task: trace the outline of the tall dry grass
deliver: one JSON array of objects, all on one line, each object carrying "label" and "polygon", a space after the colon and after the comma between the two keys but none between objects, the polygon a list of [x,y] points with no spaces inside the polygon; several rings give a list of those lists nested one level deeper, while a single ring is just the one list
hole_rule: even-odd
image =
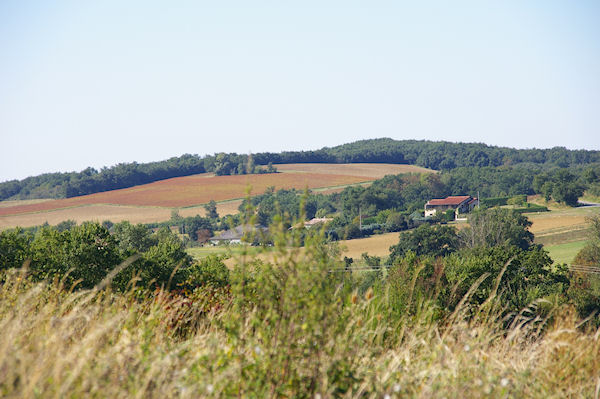
[{"label": "tall dry grass", "polygon": [[443,322],[437,321],[428,300],[412,300],[412,311],[395,318],[389,317],[390,289],[369,290],[363,295],[346,291],[323,272],[332,262],[322,247],[304,251],[284,250],[284,243],[278,243],[279,271],[255,262],[243,260],[230,296],[216,296],[211,291],[200,291],[191,299],[160,292],[119,294],[100,289],[72,292],[59,281],[33,284],[21,271],[6,272],[0,290],[0,396],[10,398],[60,398],[99,397],[103,398],[294,397],[325,398],[329,397],[370,398],[416,397],[423,398],[535,397],[539,398],[598,397],[600,386],[600,331],[586,330],[570,308],[556,308],[551,320],[537,318],[527,308],[506,327],[506,321],[498,318],[500,305],[493,298],[477,311],[461,306]]}]

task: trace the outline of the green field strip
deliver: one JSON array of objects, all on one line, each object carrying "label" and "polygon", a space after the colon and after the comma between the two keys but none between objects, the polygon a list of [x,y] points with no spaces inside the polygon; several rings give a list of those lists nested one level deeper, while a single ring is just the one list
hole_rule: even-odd
[{"label": "green field strip", "polygon": [[587,240],[589,233],[589,229],[583,229],[579,230],[568,231],[563,233],[552,234],[550,235],[535,235],[534,242],[539,244],[546,245],[553,245],[566,243],[578,241],[582,241]]},{"label": "green field strip", "polygon": [[554,260],[554,264],[571,264],[579,251],[584,248],[588,241],[586,240],[580,240],[571,242],[552,245],[544,246],[544,248],[549,252],[549,256]]}]

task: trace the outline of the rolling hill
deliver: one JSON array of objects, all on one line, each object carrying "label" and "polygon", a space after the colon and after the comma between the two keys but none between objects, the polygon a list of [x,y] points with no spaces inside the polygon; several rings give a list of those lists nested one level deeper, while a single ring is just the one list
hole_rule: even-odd
[{"label": "rolling hill", "polygon": [[430,173],[435,171],[417,166],[388,164],[287,164],[276,166],[281,173],[222,176],[206,173],[168,179],[128,188],[63,199],[40,201],[10,201],[0,208],[0,228],[8,228],[18,226],[27,227],[47,223],[54,224],[70,219],[80,222],[87,220],[110,220],[114,222],[126,220],[136,223],[149,223],[168,219],[172,209],[179,208],[183,216],[205,213],[202,205],[212,200],[218,201],[218,210],[221,214],[234,213],[250,186],[252,194],[260,194],[273,185],[276,189],[284,188],[333,190],[356,184],[365,184],[389,174],[410,173]]}]

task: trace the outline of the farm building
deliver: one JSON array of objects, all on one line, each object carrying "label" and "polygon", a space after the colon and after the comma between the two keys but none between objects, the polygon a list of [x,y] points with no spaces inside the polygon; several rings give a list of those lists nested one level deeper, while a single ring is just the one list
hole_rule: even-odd
[{"label": "farm building", "polygon": [[425,217],[429,217],[435,215],[439,211],[444,212],[450,209],[455,210],[455,218],[458,218],[461,213],[469,213],[473,208],[479,204],[478,199],[470,196],[449,196],[443,199],[430,199],[425,205]]},{"label": "farm building", "polygon": [[252,236],[256,236],[260,237],[267,233],[268,229],[266,227],[256,224],[258,225],[241,225],[234,228],[226,231],[216,236],[210,238],[210,242],[213,244],[221,244],[225,243],[230,244],[239,244],[243,242],[252,242],[254,237]]},{"label": "farm building", "polygon": [[306,221],[302,223],[299,223],[289,228],[291,229],[303,227],[303,228],[308,229],[315,227],[320,227],[325,224],[333,220],[333,218],[313,218],[313,219]]}]

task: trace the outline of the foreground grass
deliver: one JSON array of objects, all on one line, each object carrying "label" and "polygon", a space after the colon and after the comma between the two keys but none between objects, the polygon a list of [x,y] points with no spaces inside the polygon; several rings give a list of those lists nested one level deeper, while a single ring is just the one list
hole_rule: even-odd
[{"label": "foreground grass", "polygon": [[98,290],[70,292],[56,283],[35,285],[18,273],[6,275],[0,291],[0,396],[11,398],[111,397],[180,398],[215,397],[383,397],[496,397],[593,397],[599,388],[600,358],[600,332],[579,330],[575,316],[569,309],[560,310],[554,320],[540,333],[544,321],[523,319],[504,331],[493,317],[476,317],[467,321],[458,312],[445,326],[432,321],[430,310],[424,303],[419,312],[393,322],[388,320],[371,292],[360,298],[353,294],[345,311],[339,315],[339,322],[311,324],[311,320],[331,321],[327,304],[292,308],[278,322],[266,327],[252,316],[256,309],[245,316],[236,312],[233,302],[208,292],[192,300],[159,292],[142,296],[133,292],[124,295]]}]

